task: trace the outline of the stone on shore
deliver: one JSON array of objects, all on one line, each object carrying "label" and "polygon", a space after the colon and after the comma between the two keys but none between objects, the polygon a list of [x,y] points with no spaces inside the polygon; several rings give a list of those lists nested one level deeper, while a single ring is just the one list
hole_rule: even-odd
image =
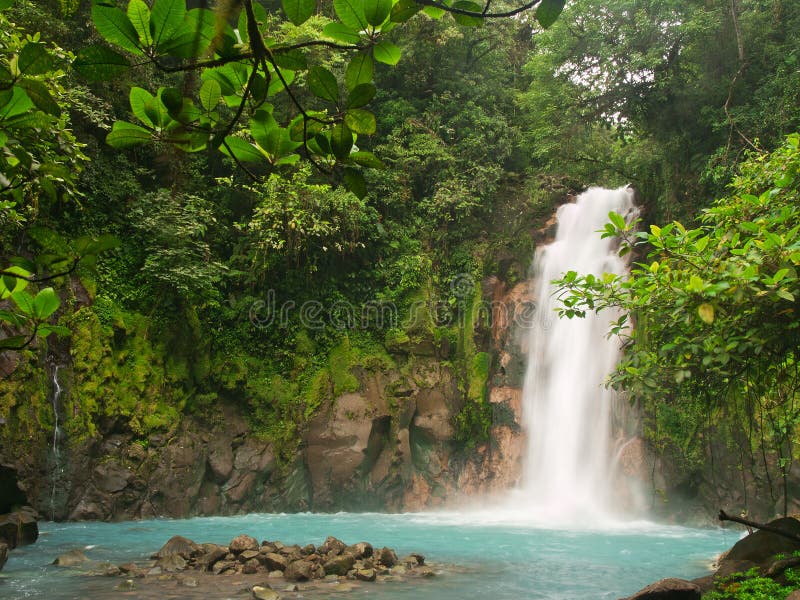
[{"label": "stone on shore", "polygon": [[252,589],[252,595],[254,599],[259,600],[279,600],[280,597],[279,594],[272,589],[268,587],[260,586],[254,586]]},{"label": "stone on shore", "polygon": [[676,578],[667,578],[659,581],[648,586],[626,599],[628,600],[701,600],[701,590],[699,586],[692,582]]},{"label": "stone on shore", "polygon": [[239,535],[233,539],[229,545],[230,553],[239,554],[247,550],[253,550],[258,551],[260,547],[258,541],[253,537],[245,535]]}]

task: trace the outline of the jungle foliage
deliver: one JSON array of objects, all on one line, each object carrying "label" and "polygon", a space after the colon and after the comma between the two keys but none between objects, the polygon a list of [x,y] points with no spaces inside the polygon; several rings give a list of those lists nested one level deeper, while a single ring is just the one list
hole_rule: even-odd
[{"label": "jungle foliage", "polygon": [[[487,436],[492,416],[484,393],[493,373],[485,329],[472,318],[484,278],[493,274],[509,285],[527,277],[535,230],[550,217],[555,203],[589,185],[635,185],[645,202],[644,237],[618,221],[609,228],[637,249],[631,280],[592,281],[569,274],[573,315],[594,305],[629,304],[634,325],[626,361],[614,380],[643,402],[653,443],[676,448],[693,469],[705,459],[702,435],[710,418],[732,426],[784,476],[794,455],[795,253],[797,187],[795,135],[800,126],[799,5],[792,0],[540,1],[523,4],[389,0],[267,2],[0,0],[0,244],[3,344],[28,362],[1,384],[40,403],[44,356],[74,365],[73,396],[88,421],[72,424],[74,437],[106,418],[142,436],[171,426],[186,412],[210,416],[222,401],[246,406],[257,429],[291,455],[304,422],[325,399],[354,386],[352,369],[387,369],[423,348],[447,362],[457,376],[465,407],[454,425],[466,447]],[[6,393],[1,410],[9,423],[27,418]],[[515,18],[498,17],[528,7]]]}]

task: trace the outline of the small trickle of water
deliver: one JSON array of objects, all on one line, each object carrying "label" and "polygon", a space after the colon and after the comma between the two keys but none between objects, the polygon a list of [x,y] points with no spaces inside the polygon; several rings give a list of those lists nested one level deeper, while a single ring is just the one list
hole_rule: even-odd
[{"label": "small trickle of water", "polygon": [[52,448],[54,467],[53,466],[52,484],[50,505],[51,511],[51,519],[55,520],[56,491],[58,482],[62,473],[62,469],[59,446],[59,442],[61,435],[61,430],[59,426],[59,403],[62,392],[63,391],[58,379],[59,365],[54,366],[52,381],[53,385],[52,404],[54,420],[54,424],[52,442]]},{"label": "small trickle of water", "polygon": [[611,488],[613,453],[611,448],[613,391],[605,388],[603,383],[618,361],[620,349],[618,339],[608,337],[609,323],[620,316],[610,311],[587,313],[585,318],[559,319],[555,311],[559,304],[556,294],[557,289],[551,282],[571,270],[582,274],[625,273],[626,263],[617,255],[617,242],[610,238],[602,239],[599,231],[608,220],[609,211],[628,216],[634,212],[633,191],[628,188],[613,190],[593,188],[579,196],[577,202],[560,207],[557,214],[558,228],[554,242],[538,250],[535,257],[535,296],[540,317],[529,334],[529,363],[523,390],[523,414],[529,439],[521,489],[527,501],[541,517],[559,522],[570,522],[601,519],[613,513]]}]

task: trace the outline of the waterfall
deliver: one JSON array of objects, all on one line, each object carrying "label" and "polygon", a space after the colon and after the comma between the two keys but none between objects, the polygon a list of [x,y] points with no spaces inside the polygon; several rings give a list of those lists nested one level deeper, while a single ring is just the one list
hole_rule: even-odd
[{"label": "waterfall", "polygon": [[592,188],[579,196],[576,202],[561,206],[557,213],[557,234],[552,243],[537,250],[534,262],[535,277],[534,282],[538,317],[530,331],[528,367],[524,383],[522,410],[529,441],[520,490],[537,519],[564,522],[602,519],[612,514],[612,415],[614,393],[602,384],[619,360],[620,340],[607,337],[610,322],[619,318],[614,312],[588,313],[585,318],[559,319],[555,311],[558,302],[551,282],[572,269],[580,274],[625,273],[626,263],[617,255],[617,242],[611,238],[601,239],[599,231],[608,220],[609,211],[629,216],[634,213],[633,191],[627,187],[614,190]]}]

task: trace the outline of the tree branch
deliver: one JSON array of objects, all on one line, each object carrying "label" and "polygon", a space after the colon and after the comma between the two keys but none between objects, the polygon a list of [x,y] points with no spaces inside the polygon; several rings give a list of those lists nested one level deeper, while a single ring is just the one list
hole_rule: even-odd
[{"label": "tree branch", "polygon": [[724,510],[720,509],[718,517],[719,521],[729,521],[739,523],[752,528],[761,530],[776,534],[791,540],[800,544],[800,535],[794,534],[768,524],[761,524],[741,517],[737,517],[732,515],[728,515]]},{"label": "tree branch", "polygon": [[432,7],[440,9],[450,13],[481,18],[502,18],[514,16],[532,8],[541,2],[541,0],[533,0],[515,9],[495,13],[471,11],[452,7],[435,0],[418,0],[418,4]]}]

